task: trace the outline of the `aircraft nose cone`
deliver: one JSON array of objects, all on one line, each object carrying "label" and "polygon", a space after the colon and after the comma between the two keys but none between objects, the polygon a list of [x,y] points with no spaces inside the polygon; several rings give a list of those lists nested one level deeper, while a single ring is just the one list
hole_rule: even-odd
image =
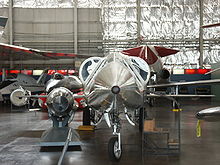
[{"label": "aircraft nose cone", "polygon": [[135,84],[135,82],[134,78],[129,70],[124,66],[120,63],[116,61],[113,61],[108,64],[96,75],[95,80],[95,85],[98,87],[108,88],[110,91],[113,86],[117,86],[121,88],[125,88],[127,87]]},{"label": "aircraft nose cone", "polygon": [[142,100],[139,92],[138,91],[138,87],[136,83],[134,75],[132,73],[127,66],[125,66],[123,62],[119,61],[114,61],[110,62],[99,71],[95,77],[93,83],[93,87],[87,89],[91,90],[88,99],[89,104],[95,107],[103,106],[107,106],[111,105],[112,102],[114,97],[112,95],[117,94],[118,103],[127,106],[137,107],[141,104],[140,101]]},{"label": "aircraft nose cone", "polygon": [[202,110],[197,113],[196,114],[196,118],[201,120],[210,121],[214,121],[212,122],[216,121],[220,121],[220,107],[212,107],[214,108],[210,108]]},{"label": "aircraft nose cone", "polygon": [[195,117],[200,120],[201,120],[203,115],[199,112],[197,113],[196,113]]},{"label": "aircraft nose cone", "polygon": [[120,90],[120,87],[118,86],[114,86],[111,88],[111,92],[114,94],[119,94]]}]

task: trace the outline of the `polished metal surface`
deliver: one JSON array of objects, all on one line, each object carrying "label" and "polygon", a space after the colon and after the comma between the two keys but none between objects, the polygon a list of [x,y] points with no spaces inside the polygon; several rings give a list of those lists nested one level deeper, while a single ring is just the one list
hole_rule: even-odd
[{"label": "polished metal surface", "polygon": [[46,91],[49,92],[56,88],[60,87],[64,87],[72,91],[76,90],[80,90],[78,89],[82,88],[82,84],[78,77],[74,76],[65,76],[57,78],[59,77],[57,76],[61,74],[56,74],[53,78],[48,81],[46,85]]},{"label": "polished metal surface", "polygon": [[20,88],[15,90],[11,93],[10,98],[11,103],[15,105],[16,106],[23,106],[27,104],[28,102],[28,98],[24,96],[29,96],[30,94],[30,92],[23,90],[25,89]]},{"label": "polished metal surface", "polygon": [[199,111],[196,115],[197,119],[202,120],[213,122],[218,121],[220,121],[220,107],[214,107],[206,109]]},{"label": "polished metal surface", "polygon": [[74,97],[72,93],[69,89],[63,87],[59,87],[54,89],[49,93],[46,101],[49,113],[54,115],[58,117],[60,117],[65,116],[69,114],[69,112],[73,110],[73,111],[77,109],[76,105],[74,101]]},{"label": "polished metal surface", "polygon": [[[94,104],[94,100],[96,100],[95,104],[96,103],[102,105],[106,103],[112,104],[111,103],[113,100],[114,95],[111,91],[112,87],[115,86],[119,86],[120,90],[120,92],[118,95],[118,99],[123,101],[125,104],[126,99],[130,97],[134,97],[134,93],[141,101],[141,96],[140,92],[139,92],[133,76],[131,72],[124,66],[120,63],[116,61],[112,61],[102,68],[99,72],[94,79],[94,86],[93,84],[94,90],[90,93],[92,93],[92,99],[90,99],[90,95],[89,94],[88,99],[89,103],[93,106],[97,106]],[[133,106],[139,105],[142,103],[134,101],[133,103],[133,101],[129,104],[135,105]],[[129,95],[126,95],[126,93],[129,89]],[[102,91],[102,95],[100,92],[98,91]],[[94,97],[95,94],[95,99]]]},{"label": "polished metal surface", "polygon": [[184,85],[185,86],[200,85],[205,84],[211,84],[220,83],[220,79],[214,79],[212,80],[204,80],[189,82],[175,82],[164,84],[163,84],[147,85],[148,88],[152,88],[163,87],[167,87],[180,86]]},{"label": "polished metal surface", "polygon": [[[87,71],[87,75],[85,78],[85,69],[88,70],[85,66],[89,63],[85,62],[81,67],[80,72],[81,81],[83,82],[85,94],[89,105],[96,108],[100,108],[104,110],[111,107],[113,102],[114,93],[112,91],[113,87],[119,87],[119,91],[117,95],[117,103],[119,107],[133,108],[134,109],[139,107],[143,102],[142,96],[145,86],[149,79],[150,74],[150,70],[148,65],[141,59],[137,57],[131,57],[127,56],[117,53],[118,54],[109,55],[93,65],[92,70]],[[94,61],[92,57],[90,61]],[[93,63],[91,62],[91,66]],[[84,70],[81,68],[85,68]]]}]

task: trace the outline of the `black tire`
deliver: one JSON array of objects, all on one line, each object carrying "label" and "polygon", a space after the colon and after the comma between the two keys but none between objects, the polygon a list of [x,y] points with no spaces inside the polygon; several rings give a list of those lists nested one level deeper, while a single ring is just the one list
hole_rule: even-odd
[{"label": "black tire", "polygon": [[91,120],[89,107],[88,106],[84,108],[83,109],[83,125],[91,125]]},{"label": "black tire", "polygon": [[116,153],[115,148],[118,144],[118,137],[112,137],[109,141],[108,145],[108,149],[109,157],[111,161],[117,162],[121,159],[122,151],[122,147],[121,150]]},{"label": "black tire", "polygon": [[139,131],[142,132],[143,131],[143,127],[144,113],[144,108],[142,108],[144,107],[140,108],[139,113],[139,121],[138,119],[139,123]]},{"label": "black tire", "polygon": [[154,99],[150,98],[149,97],[148,103],[150,107],[153,107],[154,103]]}]

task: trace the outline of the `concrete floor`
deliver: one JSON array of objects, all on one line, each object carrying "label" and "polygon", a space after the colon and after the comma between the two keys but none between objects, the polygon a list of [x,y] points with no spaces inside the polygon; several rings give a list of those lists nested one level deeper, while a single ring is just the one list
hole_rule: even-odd
[{"label": "concrete floor", "polygon": [[[220,123],[203,123],[202,128],[202,137],[198,138],[196,136],[196,124],[197,120],[193,117],[197,110],[214,106],[218,106],[218,102],[213,102],[208,99],[200,99],[198,100],[186,99],[181,101],[181,108],[184,110],[181,113],[181,151],[179,156],[160,156],[150,155],[142,152],[142,141],[141,135],[136,127],[131,126],[126,120],[122,120],[122,140],[123,153],[121,161],[118,163],[113,163],[109,161],[107,150],[108,141],[112,134],[111,129],[108,128],[104,121],[98,126],[94,132],[79,132],[82,144],[81,151],[77,150],[68,151],[65,156],[63,164],[66,165],[70,164],[85,165],[89,165],[93,164],[100,165],[124,164],[128,165],[131,164],[140,165],[144,164],[159,165],[184,165],[188,164],[199,165],[207,164],[218,165],[220,164],[219,150],[220,150]],[[10,106],[2,104],[0,106],[0,165],[52,165],[57,164],[61,152],[57,150],[48,152],[40,152],[39,143],[42,132],[50,127],[52,122],[47,117],[47,113],[43,112],[37,112],[36,114],[33,112],[10,112]],[[157,100],[155,106],[151,109],[156,117],[157,126],[160,127],[169,126],[172,119],[172,114],[170,104],[171,103],[164,100]],[[76,128],[82,123],[77,120],[80,120],[82,113],[78,113],[75,120],[71,125],[71,127]]]}]

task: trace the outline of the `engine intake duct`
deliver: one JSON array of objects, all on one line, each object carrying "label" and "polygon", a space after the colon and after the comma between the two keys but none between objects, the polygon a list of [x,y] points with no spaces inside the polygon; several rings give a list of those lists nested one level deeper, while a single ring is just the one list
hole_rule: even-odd
[{"label": "engine intake duct", "polygon": [[161,79],[168,79],[170,77],[170,73],[167,69],[163,68],[158,74]]},{"label": "engine intake duct", "polygon": [[47,103],[48,111],[51,114],[58,117],[63,117],[67,115],[73,110],[75,111],[77,108],[72,92],[69,89],[62,87],[58,88],[56,88],[51,91],[48,96],[46,103]]}]

